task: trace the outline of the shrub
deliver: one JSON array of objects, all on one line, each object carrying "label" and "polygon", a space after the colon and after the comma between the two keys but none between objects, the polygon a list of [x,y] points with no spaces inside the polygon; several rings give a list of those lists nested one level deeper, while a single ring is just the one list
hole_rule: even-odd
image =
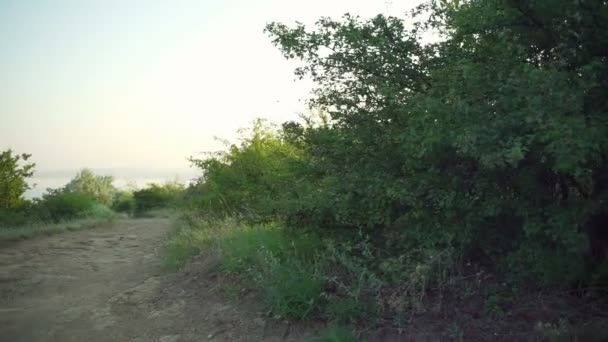
[{"label": "shrub", "polygon": [[[280,130],[257,121],[250,133],[223,153],[192,161],[203,172],[197,184],[189,189],[190,206],[205,215],[220,217],[234,215],[249,223],[278,222],[289,229],[269,230],[269,225],[235,230],[219,240],[224,269],[254,278],[265,301],[276,312],[302,318],[317,310],[339,322],[352,323],[362,311],[368,317],[411,310],[430,287],[439,291],[462,266],[474,262],[478,268],[502,275],[500,282],[546,289],[585,285],[600,281],[606,264],[608,208],[608,101],[608,65],[604,47],[608,44],[608,8],[604,2],[564,1],[432,1],[414,10],[412,30],[402,19],[380,15],[367,20],[348,15],[339,20],[321,18],[312,30],[299,23],[294,28],[275,22],[266,29],[287,59],[298,59],[304,64],[295,71],[299,77],[311,77],[318,86],[310,105],[328,113],[322,124],[286,122]],[[304,259],[293,250],[303,234],[311,232],[328,242]],[[392,288],[410,297],[389,304],[380,296]],[[427,29],[443,33],[442,39],[430,44],[421,37]],[[499,295],[488,297],[488,311],[500,312],[502,302]],[[424,12],[429,15],[422,22],[415,17]],[[335,289],[323,291],[323,281]]]},{"label": "shrub", "polygon": [[135,210],[135,199],[133,193],[129,191],[121,191],[116,193],[112,202],[112,209],[116,211],[129,214],[133,214]]},{"label": "shrub", "polygon": [[164,248],[165,253],[163,260],[164,267],[171,269],[178,269],[183,266],[186,261],[192,257],[201,253],[204,249],[208,249],[212,241],[208,231],[200,228],[196,229],[182,223],[180,223],[178,228],[171,235],[165,243]]},{"label": "shrub", "polygon": [[30,212],[22,207],[23,208],[17,209],[0,209],[0,227],[10,227],[19,226],[23,225],[32,221],[33,219]]},{"label": "shrub", "polygon": [[107,176],[95,175],[90,169],[83,169],[64,187],[64,191],[69,192],[77,192],[87,194],[94,198],[98,202],[108,206],[110,206],[117,191],[113,184],[113,177]]},{"label": "shrub", "polygon": [[40,204],[52,221],[58,222],[64,220],[83,216],[85,212],[100,211],[99,207],[95,208],[98,204],[93,196],[89,194],[77,192],[68,192],[61,190],[55,190],[43,196],[43,198]]},{"label": "shrub", "polygon": [[110,219],[114,217],[116,213],[112,209],[107,206],[100,203],[94,203],[90,208],[80,213],[78,217],[84,217],[104,219]]},{"label": "shrub", "polygon": [[254,123],[249,136],[243,135],[240,145],[232,145],[227,152],[214,155],[206,159],[190,159],[204,173],[195,185],[191,186],[191,201],[196,209],[204,211],[207,216],[222,217],[232,214],[254,222],[263,221],[269,222],[283,214],[285,210],[294,204],[293,194],[298,190],[297,178],[300,171],[296,165],[302,165],[304,154],[301,149],[272,126],[259,120]]},{"label": "shrub", "polygon": [[164,208],[176,205],[178,202],[184,190],[184,185],[178,182],[168,182],[161,185],[155,184],[151,184],[146,188],[132,192],[135,202],[135,209],[136,213],[142,213],[153,209]]},{"label": "shrub", "polygon": [[282,261],[268,252],[259,254],[260,261],[255,276],[257,286],[260,290],[263,302],[269,310],[275,314],[292,318],[303,319],[311,317],[325,303],[322,295],[325,283],[323,275],[317,265],[304,262],[296,257],[292,256]]},{"label": "shrub", "polygon": [[182,222],[176,232],[169,238],[165,247],[165,265],[171,268],[177,268],[188,258],[205,250],[214,252],[219,258],[219,270],[237,276],[243,276],[251,280],[252,286],[258,291],[266,308],[276,315],[301,319],[309,317],[320,308],[323,303],[322,295],[324,282],[323,269],[316,261],[318,250],[321,246],[321,241],[313,235],[304,234],[297,236],[286,233],[281,227],[275,224],[267,224],[251,226],[239,224],[234,220],[215,221],[195,220],[188,223]]},{"label": "shrub", "polygon": [[314,341],[323,342],[352,342],[357,341],[356,335],[353,329],[342,326],[334,325],[330,325],[322,330]]},{"label": "shrub", "polygon": [[23,203],[23,194],[30,188],[26,179],[32,176],[35,164],[31,163],[27,163],[24,165],[20,165],[21,161],[25,162],[32,156],[28,154],[14,155],[11,149],[0,152],[0,209],[8,215],[11,215],[8,210],[19,208]]},{"label": "shrub", "polygon": [[[380,15],[367,21],[346,14],[341,20],[321,19],[312,31],[301,25],[292,28],[274,22],[266,29],[287,58],[300,60],[305,64],[297,70],[298,75],[308,75],[319,84],[311,103],[329,109],[330,126],[303,133],[322,187],[302,198],[303,218],[314,217],[316,227],[363,229],[374,235],[392,234],[388,240],[397,250],[420,244],[432,249],[454,248],[456,257],[485,259],[509,272],[513,281],[558,286],[587,281],[589,269],[589,236],[593,245],[598,235],[582,233],[594,222],[606,221],[608,190],[608,131],[606,94],[608,65],[596,51],[608,41],[601,18],[608,20],[606,6],[597,2],[589,7],[563,0],[524,3],[494,1],[432,2],[426,7],[431,17],[408,30],[401,19]],[[426,45],[420,37],[426,27],[446,33],[442,41]],[[399,218],[403,224],[390,232]],[[295,216],[293,224],[303,226]]]}]

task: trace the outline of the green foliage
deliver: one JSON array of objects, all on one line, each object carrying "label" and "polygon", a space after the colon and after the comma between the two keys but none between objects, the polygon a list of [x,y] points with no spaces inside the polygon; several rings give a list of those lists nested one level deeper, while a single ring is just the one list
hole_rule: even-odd
[{"label": "green foliage", "polygon": [[314,256],[320,245],[320,241],[313,236],[308,235],[292,236],[287,235],[281,228],[271,224],[252,226],[238,226],[225,232],[222,238],[218,240],[218,246],[221,252],[220,268],[227,272],[249,275],[259,290],[267,309],[275,314],[302,319],[310,316],[319,305],[322,300],[321,294],[324,281],[319,266],[315,262]]},{"label": "green foliage", "polygon": [[266,226],[245,226],[235,228],[220,241],[220,247],[222,251],[222,257],[221,266],[224,271],[237,273],[246,271],[253,264],[259,261],[261,251],[267,253],[275,258],[282,258],[289,247],[289,241],[279,228]]},{"label": "green foliage", "polygon": [[330,325],[321,331],[315,341],[322,342],[352,342],[357,341],[356,335],[353,330],[346,327],[334,325]]},{"label": "green foliage", "polygon": [[90,195],[98,202],[107,206],[110,206],[117,191],[113,184],[113,177],[107,176],[95,175],[90,169],[83,169],[64,187],[64,191],[81,193]]},{"label": "green foliage", "polygon": [[112,209],[100,203],[94,203],[90,208],[82,212],[79,216],[82,217],[91,217],[100,219],[104,219],[108,220],[113,218],[116,214]]},{"label": "green foliage", "polygon": [[107,215],[107,211],[102,217],[98,217],[90,216],[57,223],[47,222],[28,222],[22,225],[0,230],[0,241],[14,241],[31,238],[36,236],[57,234],[67,232],[93,228],[110,221],[115,217],[113,216]]},{"label": "green foliage", "polygon": [[118,191],[114,196],[112,203],[112,209],[116,211],[129,214],[133,214],[135,210],[136,205],[134,196],[132,192],[128,191]]},{"label": "green foliage", "polygon": [[165,208],[177,204],[177,202],[180,198],[184,190],[184,185],[178,182],[168,182],[161,185],[155,184],[151,184],[146,188],[134,191],[133,196],[135,203],[135,212],[138,214],[154,209]]},{"label": "green foliage", "polygon": [[0,152],[0,213],[3,217],[5,212],[10,210],[18,208],[23,205],[23,194],[30,188],[26,180],[33,175],[35,164],[27,162],[31,155],[27,154],[14,154],[11,149]]},{"label": "green foliage", "polygon": [[25,201],[19,208],[11,209],[0,209],[0,228],[7,227],[11,227],[24,225],[32,221],[37,218],[37,215],[32,215],[31,204]]},{"label": "green foliage", "polygon": [[31,157],[27,154],[12,156],[12,151],[2,152],[0,166],[3,174],[0,183],[0,203],[0,226],[8,230],[4,234],[5,239],[23,238],[43,233],[49,233],[75,229],[92,224],[75,225],[65,224],[57,224],[69,220],[89,218],[104,221],[114,218],[114,213],[108,206],[115,191],[112,185],[112,178],[104,176],[95,176],[90,170],[84,169],[68,184],[64,188],[56,189],[49,189],[42,199],[36,199],[32,201],[22,199],[22,195],[29,187],[25,179],[32,176],[34,164],[27,164],[19,166],[21,160],[26,161]]},{"label": "green foliage", "polygon": [[296,257],[292,256],[282,261],[270,253],[259,255],[260,259],[261,257],[259,274],[257,274],[257,285],[260,290],[263,302],[270,311],[276,314],[292,318],[303,319],[310,317],[323,303],[323,299],[322,295],[324,282],[323,278],[314,265],[305,263]]},{"label": "green foliage", "polygon": [[[295,73],[310,76],[319,84],[314,104],[328,108],[332,127],[308,132],[313,167],[324,177],[318,198],[332,198],[328,201],[317,201],[311,214],[319,218],[318,226],[344,226],[391,235],[389,249],[423,245],[437,249],[454,246],[462,258],[480,254],[524,280],[539,280],[549,285],[585,278],[587,245],[582,229],[596,216],[606,215],[608,130],[606,93],[607,59],[601,48],[608,38],[605,24],[608,14],[606,4],[581,2],[547,1],[527,3],[504,1],[472,1],[464,3],[436,1],[429,6],[430,19],[408,32],[400,19],[378,16],[368,21],[347,15],[340,22],[322,18],[312,32],[301,25],[292,28],[274,23],[266,28],[286,57],[305,62]],[[424,45],[419,38],[426,26],[444,32],[443,41]]]},{"label": "green foliage", "polygon": [[61,190],[56,190],[44,195],[40,205],[53,222],[58,222],[83,216],[87,212],[98,210],[100,209],[93,208],[99,205],[91,194],[79,192],[69,192]]},{"label": "green foliage", "polygon": [[165,265],[171,268],[179,268],[186,259],[204,250],[215,252],[219,260],[219,270],[234,275],[247,277],[252,287],[258,291],[267,310],[274,315],[302,319],[309,317],[322,306],[324,278],[321,265],[317,261],[318,251],[321,247],[321,241],[313,235],[304,235],[293,236],[274,224],[267,224],[251,226],[239,224],[235,220],[211,221],[194,219],[188,223],[182,222],[178,229],[168,240],[165,247]]},{"label": "green foliage", "polygon": [[231,145],[227,152],[213,155],[206,159],[191,159],[194,165],[200,168],[203,174],[197,183],[189,191],[194,194],[192,201],[196,208],[205,210],[206,214],[218,217],[235,214],[254,220],[270,220],[291,207],[295,200],[294,195],[298,188],[299,184],[292,182],[298,177],[299,165],[302,165],[302,151],[296,146],[280,135],[278,131],[258,120],[254,125],[249,136],[244,136],[240,145]]},{"label": "green foliage", "polygon": [[[413,309],[429,289],[441,289],[466,261],[505,275],[505,282],[548,288],[590,284],[604,273],[608,238],[604,232],[608,218],[608,94],[608,6],[605,2],[552,0],[534,1],[473,0],[469,1],[433,1],[416,9],[407,21],[414,24],[408,30],[404,20],[380,15],[367,20],[348,15],[339,20],[321,18],[312,29],[299,24],[294,27],[272,22],[266,30],[286,58],[302,61],[295,75],[312,78],[318,85],[310,104],[323,113],[321,123],[306,117],[302,123],[288,122],[278,128],[259,121],[228,151],[192,161],[202,172],[201,179],[187,190],[188,207],[206,216],[220,218],[232,215],[262,226],[235,229],[218,240],[223,270],[247,275],[261,285],[262,296],[273,311],[294,317],[307,317],[314,311],[334,321],[352,324],[364,319],[399,315]],[[293,244],[314,233],[313,254],[305,258],[294,252]],[[504,294],[488,294],[485,311],[501,316]],[[396,296],[389,303],[381,294],[395,288],[403,290],[407,298]],[[429,32],[441,33],[433,43],[423,39]],[[268,222],[278,222],[289,229],[272,230]]]},{"label": "green foliage", "polygon": [[192,257],[199,254],[204,248],[209,248],[211,242],[211,238],[208,226],[203,227],[200,221],[198,226],[193,226],[186,224],[183,222],[179,222],[177,229],[172,233],[165,243],[164,252],[163,265],[168,269],[178,269],[183,266],[186,261]]}]

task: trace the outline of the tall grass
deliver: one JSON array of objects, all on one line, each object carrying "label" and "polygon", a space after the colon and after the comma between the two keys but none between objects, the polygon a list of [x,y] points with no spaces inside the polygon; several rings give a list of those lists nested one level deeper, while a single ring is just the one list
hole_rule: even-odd
[{"label": "tall grass", "polygon": [[263,224],[252,226],[240,224],[230,218],[222,221],[201,221],[189,224],[182,222],[166,243],[165,265],[171,268],[178,268],[190,257],[203,251],[215,254],[219,262],[218,266],[220,271],[237,276],[245,277],[254,289],[257,289],[267,309],[277,315],[302,319],[311,315],[322,301],[323,279],[321,269],[315,258],[316,250],[321,247],[321,240],[311,235],[292,236],[284,231],[281,226],[274,224]]},{"label": "tall grass", "polygon": [[221,272],[237,277],[256,291],[266,311],[276,316],[302,320],[317,317],[341,324],[348,324],[364,322],[373,323],[378,314],[378,293],[382,282],[374,272],[365,267],[363,262],[341,251],[331,241],[322,239],[314,234],[301,232],[296,235],[279,224],[271,223],[253,225],[241,224],[232,218],[218,221],[194,220],[181,220],[167,242],[165,248],[165,266],[174,269],[181,267],[189,258],[200,253],[208,254],[218,261],[217,269]]},{"label": "tall grass", "polygon": [[111,209],[104,205],[96,203],[73,219],[53,223],[45,222],[34,222],[22,225],[11,227],[3,227],[0,231],[0,241],[13,241],[26,239],[41,235],[51,235],[71,231],[76,231],[95,227],[101,224],[109,222],[115,219],[116,215]]}]

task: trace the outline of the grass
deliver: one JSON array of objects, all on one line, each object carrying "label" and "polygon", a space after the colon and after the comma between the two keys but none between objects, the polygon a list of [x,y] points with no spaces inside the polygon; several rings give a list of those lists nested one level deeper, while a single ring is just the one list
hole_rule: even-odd
[{"label": "grass", "polygon": [[175,230],[169,237],[165,245],[165,254],[164,263],[167,268],[174,269],[180,268],[189,258],[202,252],[215,254],[218,258],[220,271],[232,275],[245,277],[253,289],[257,290],[267,310],[277,316],[301,319],[309,317],[323,302],[322,296],[324,280],[321,269],[314,256],[316,250],[320,248],[322,241],[311,235],[302,234],[294,237],[287,233],[277,224],[267,224],[251,226],[240,224],[234,220],[228,219],[223,221],[213,221],[179,222]]},{"label": "grass", "polygon": [[111,219],[105,218],[100,218],[90,217],[88,218],[76,219],[64,222],[56,223],[37,223],[15,228],[8,228],[0,230],[0,241],[14,241],[27,239],[42,235],[52,235],[71,231],[75,231],[93,228],[103,223],[111,221]]},{"label": "grass", "polygon": [[135,212],[133,216],[140,218],[172,218],[174,217],[175,209],[169,208],[154,208],[156,209],[152,209],[144,211],[139,212]]},{"label": "grass", "polygon": [[[379,327],[387,327],[398,332],[395,338],[401,338],[400,333],[421,324],[412,334],[460,337],[465,330],[482,339],[488,337],[487,326],[495,327],[495,321],[505,314],[501,310],[532,312],[526,306],[529,300],[505,305],[504,292],[488,292],[493,283],[491,277],[482,278],[483,272],[460,274],[451,274],[444,272],[452,256],[449,251],[428,251],[422,254],[427,258],[412,258],[386,259],[384,263],[378,263],[377,256],[366,239],[339,242],[303,232],[296,234],[279,224],[245,225],[233,219],[215,221],[181,218],[176,224],[176,228],[169,236],[165,245],[165,266],[177,270],[193,256],[201,253],[217,261],[216,269],[239,283],[239,288],[226,288],[226,295],[236,300],[243,287],[254,291],[268,316],[296,321],[323,322],[328,326],[317,334],[317,341],[354,341],[373,332]],[[525,330],[529,337],[540,335],[540,331],[530,331],[529,318],[523,319],[501,329],[501,336],[511,336],[513,331]],[[551,320],[546,320],[546,313],[539,309],[534,315],[543,318],[542,333],[549,335],[556,330],[564,330],[565,324],[557,325]],[[470,318],[469,313],[460,312],[458,325],[452,319],[436,320],[438,313],[451,318],[455,308],[465,307],[482,318]],[[554,310],[552,316],[557,317],[560,312],[570,312],[572,306],[565,300],[562,311]],[[576,306],[583,306],[579,297]]]},{"label": "grass", "polygon": [[320,342],[352,342],[357,341],[356,335],[353,329],[341,326],[335,325],[330,325],[319,333],[315,341]]},{"label": "grass", "polygon": [[193,220],[184,216],[175,219],[174,224],[174,228],[168,235],[164,245],[164,250],[163,265],[166,269],[173,270],[180,269],[188,260],[204,251],[208,253],[217,253],[218,249],[214,246],[228,230],[232,228],[236,223],[230,220],[219,221]]},{"label": "grass", "polygon": [[[331,324],[317,336],[319,341],[355,341],[354,331],[343,327],[376,316],[375,302],[368,300],[369,289],[376,286],[368,270],[330,246],[334,246],[314,235],[301,232],[297,234],[284,229],[280,224],[266,224],[250,225],[242,224],[233,219],[214,221],[181,219],[176,224],[176,228],[166,240],[164,263],[167,268],[178,269],[193,256],[202,253],[218,261],[217,270],[237,278],[241,284],[255,291],[264,310],[271,316],[296,320],[309,320],[313,318],[321,318]],[[357,279],[351,284],[349,279]]]},{"label": "grass", "polygon": [[22,240],[44,235],[52,235],[66,232],[75,231],[93,228],[103,223],[109,222],[116,218],[116,214],[106,206],[100,205],[95,205],[83,213],[77,218],[56,223],[37,222],[17,227],[6,227],[0,229],[0,241],[5,242]]},{"label": "grass", "polygon": [[180,268],[192,257],[199,254],[202,251],[209,246],[210,240],[209,234],[206,230],[200,229],[195,229],[178,221],[174,230],[169,235],[164,245],[164,252],[163,265],[166,269],[175,270]]}]

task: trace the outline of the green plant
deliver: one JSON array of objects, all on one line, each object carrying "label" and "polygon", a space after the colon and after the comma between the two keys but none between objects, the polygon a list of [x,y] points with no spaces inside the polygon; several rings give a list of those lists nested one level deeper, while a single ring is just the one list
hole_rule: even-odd
[{"label": "green plant", "polygon": [[133,195],[135,206],[135,213],[140,214],[155,209],[165,208],[176,205],[177,202],[180,198],[184,190],[184,185],[178,182],[169,182],[160,185],[158,184],[151,184],[146,188],[134,191]]},{"label": "green plant", "polygon": [[15,155],[11,149],[0,152],[0,210],[6,211],[18,208],[23,204],[23,194],[30,188],[26,180],[33,175],[35,163],[27,163],[20,165],[22,161],[27,162],[31,155],[27,154]]},{"label": "green plant", "polygon": [[111,220],[113,217],[87,217],[85,218],[79,218],[55,223],[53,222],[29,222],[19,226],[10,227],[0,230],[0,241],[14,241],[31,238],[36,236],[45,235],[51,235],[66,232],[87,229],[96,227]]},{"label": "green plant", "polygon": [[319,332],[318,336],[314,341],[323,342],[352,342],[357,341],[356,335],[353,329],[341,326],[335,325],[330,325]]},{"label": "green plant", "polygon": [[284,261],[280,261],[269,253],[266,253],[260,256],[262,259],[259,272],[255,276],[258,289],[260,289],[262,300],[268,310],[277,315],[299,319],[305,319],[311,317],[321,306],[324,300],[322,296],[324,280],[322,275],[316,265],[304,263],[297,259],[288,258]]},{"label": "green plant", "polygon": [[94,203],[91,207],[77,215],[81,217],[86,217],[102,219],[111,219],[116,216],[115,212],[107,206],[99,203]]},{"label": "green plant", "polygon": [[464,341],[464,332],[462,328],[457,322],[454,322],[449,326],[448,331],[449,337],[453,340],[460,341]]},{"label": "green plant", "polygon": [[[338,21],[323,17],[312,30],[302,24],[291,27],[273,22],[266,30],[287,58],[303,61],[295,74],[312,77],[319,85],[312,103],[328,110],[331,125],[301,133],[317,180],[310,183],[311,194],[298,194],[299,214],[290,221],[302,227],[311,218],[317,227],[364,229],[381,235],[389,228],[406,229],[391,235],[393,245],[408,249],[411,244],[434,249],[453,247],[458,257],[481,255],[509,271],[515,281],[555,286],[586,280],[589,264],[587,239],[598,240],[597,234],[584,235],[583,230],[606,220],[608,128],[605,114],[608,102],[599,95],[607,91],[605,57],[593,52],[608,41],[601,19],[608,19],[604,5],[553,0],[528,3],[491,1],[435,1],[415,11],[431,15],[408,30],[401,19],[379,15],[366,21],[348,14]],[[431,27],[445,33],[442,41],[424,45],[420,34]],[[578,40],[582,31],[592,37]]]},{"label": "green plant", "polygon": [[89,169],[84,168],[64,187],[64,192],[74,192],[87,194],[94,198],[98,202],[105,205],[110,206],[117,191],[113,184],[113,177],[107,176],[96,175]]},{"label": "green plant", "polygon": [[133,214],[135,209],[135,199],[133,193],[129,191],[120,191],[115,194],[112,204],[112,209],[118,212],[121,212],[129,214]]},{"label": "green plant", "polygon": [[93,210],[97,203],[92,195],[78,192],[66,192],[60,189],[45,194],[40,204],[48,214],[51,220],[58,222],[62,220],[70,219],[82,216],[85,212]]},{"label": "green plant", "polygon": [[[226,151],[191,161],[203,174],[186,192],[187,208],[210,218],[238,217],[245,225],[221,230],[206,229],[208,241],[219,252],[221,270],[252,279],[267,307],[281,315],[304,318],[316,313],[348,324],[364,316],[372,322],[376,314],[399,316],[399,321],[420,306],[428,292],[443,293],[467,264],[504,275],[499,282],[543,289],[587,285],[602,276],[606,252],[606,237],[603,231],[608,219],[608,104],[604,95],[608,90],[608,65],[604,47],[608,44],[608,7],[602,2],[554,0],[528,1],[432,1],[416,9],[407,20],[380,15],[369,19],[346,15],[339,19],[321,18],[312,29],[301,24],[290,27],[276,22],[267,26],[267,32],[286,58],[300,60],[297,76],[312,78],[318,86],[310,102],[321,114],[320,123],[304,116],[303,122],[286,122],[279,128],[259,121]],[[485,312],[501,317],[510,299],[507,286],[486,293]],[[429,31],[441,32],[441,39],[431,43],[422,38]],[[303,236],[314,236],[304,244]]]},{"label": "green plant", "polygon": [[210,241],[208,233],[201,229],[194,229],[187,226],[181,225],[175,232],[171,234],[167,241],[165,242],[163,263],[166,268],[171,269],[180,269],[188,259],[200,253],[206,247],[210,247]]},{"label": "green plant", "polygon": [[298,192],[299,184],[297,180],[301,172],[300,168],[304,162],[305,155],[301,149],[278,130],[258,119],[249,132],[243,132],[240,144],[231,145],[227,152],[214,154],[204,159],[191,159],[192,163],[202,170],[203,175],[190,189],[191,202],[196,209],[204,211],[207,216],[222,217],[228,215],[238,216],[251,222],[272,221],[295,204],[292,195]]},{"label": "green plant", "polygon": [[570,323],[565,319],[560,319],[559,321],[554,323],[548,322],[539,322],[535,325],[535,329],[543,336],[543,338],[549,341],[558,341],[569,340],[573,337],[570,334],[572,330]]},{"label": "green plant", "polygon": [[494,293],[496,294],[492,294],[487,297],[484,306],[484,310],[486,314],[494,316],[500,318],[504,316],[504,311],[502,307],[502,303],[503,301],[501,296],[502,295]]},{"label": "green plant", "polygon": [[221,259],[220,264],[221,269],[227,272],[248,275],[255,283],[268,310],[278,315],[302,319],[310,316],[320,304],[324,281],[321,271],[313,257],[315,249],[319,247],[320,241],[306,235],[290,237],[278,226],[269,224],[250,226],[237,226],[221,237],[217,244],[220,250]]}]

